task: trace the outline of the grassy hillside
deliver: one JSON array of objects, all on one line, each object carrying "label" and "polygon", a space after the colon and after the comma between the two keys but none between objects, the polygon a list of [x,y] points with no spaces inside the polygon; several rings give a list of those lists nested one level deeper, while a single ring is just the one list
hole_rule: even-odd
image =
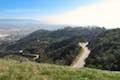
[{"label": "grassy hillside", "polygon": [[25,62],[21,63],[16,61],[10,60],[0,60],[0,80],[119,80],[120,78],[120,74],[119,72],[115,72],[105,71],[93,69],[86,68],[78,69],[74,69],[70,67],[65,66],[61,66],[45,64],[39,64],[31,62]]}]

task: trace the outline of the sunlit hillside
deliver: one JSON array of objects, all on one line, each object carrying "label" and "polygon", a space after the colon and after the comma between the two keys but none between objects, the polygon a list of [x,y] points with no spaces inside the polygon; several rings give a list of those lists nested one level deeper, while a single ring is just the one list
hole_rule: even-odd
[{"label": "sunlit hillside", "polygon": [[70,67],[66,66],[62,66],[46,64],[39,64],[32,62],[22,62],[22,63],[17,61],[9,60],[0,60],[0,80],[119,80],[120,78],[120,74],[119,72],[115,72],[105,71],[94,69],[86,68],[78,69],[74,69]]}]

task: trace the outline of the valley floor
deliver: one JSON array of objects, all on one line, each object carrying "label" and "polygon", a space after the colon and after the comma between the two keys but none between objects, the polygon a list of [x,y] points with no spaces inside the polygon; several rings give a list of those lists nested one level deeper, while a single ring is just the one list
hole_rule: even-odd
[{"label": "valley floor", "polygon": [[103,71],[103,70],[92,69],[88,68],[76,69],[66,66],[62,66],[46,64],[40,64],[32,62],[23,62],[21,63],[17,61],[9,60],[0,60],[0,80],[120,80],[120,72]]}]

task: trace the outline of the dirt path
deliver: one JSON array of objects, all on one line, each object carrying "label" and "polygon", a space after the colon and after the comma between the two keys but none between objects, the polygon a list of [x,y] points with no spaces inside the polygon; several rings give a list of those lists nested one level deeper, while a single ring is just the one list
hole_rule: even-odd
[{"label": "dirt path", "polygon": [[85,63],[85,61],[89,55],[90,53],[90,51],[87,46],[88,44],[88,42],[82,42],[84,43],[79,43],[79,45],[82,49],[82,50],[73,62],[71,66],[74,68],[80,68],[84,67]]}]

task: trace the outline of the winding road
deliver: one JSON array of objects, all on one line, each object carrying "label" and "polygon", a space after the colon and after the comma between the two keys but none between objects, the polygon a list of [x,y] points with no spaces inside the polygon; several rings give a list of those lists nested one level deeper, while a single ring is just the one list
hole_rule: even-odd
[{"label": "winding road", "polygon": [[87,46],[88,44],[88,42],[81,42],[83,43],[79,43],[79,46],[82,48],[81,51],[71,65],[73,68],[80,68],[84,67],[85,63],[85,61],[88,57],[91,51],[89,50]]}]

